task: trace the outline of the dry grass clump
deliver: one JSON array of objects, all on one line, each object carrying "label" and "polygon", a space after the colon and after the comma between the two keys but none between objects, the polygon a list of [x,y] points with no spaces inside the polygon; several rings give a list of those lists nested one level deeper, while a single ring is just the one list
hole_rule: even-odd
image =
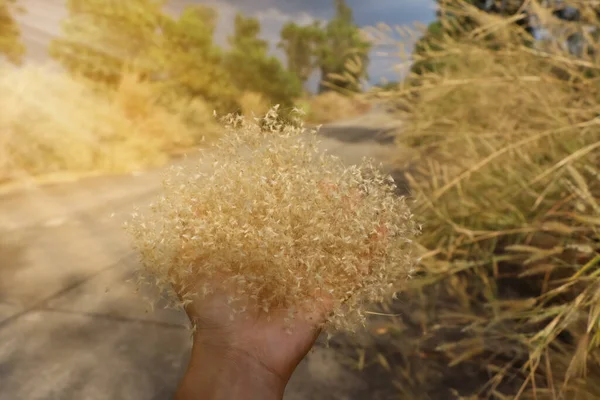
[{"label": "dry grass clump", "polygon": [[306,134],[303,128],[280,124],[276,112],[272,110],[261,121],[248,122],[242,118],[229,118],[229,132],[205,157],[206,166],[212,166],[210,173],[201,165],[190,170],[176,169],[164,180],[164,194],[146,215],[135,214],[128,226],[141,257],[145,272],[165,290],[177,287],[184,304],[197,297],[204,298],[215,289],[215,278],[219,287],[231,287],[232,317],[244,311],[250,301],[266,312],[281,309],[289,310],[290,318],[313,311],[324,301],[333,303],[333,311],[326,325],[330,329],[351,328],[364,321],[365,302],[381,300],[403,287],[414,266],[410,239],[417,231],[405,199],[394,196],[392,182],[369,163],[346,169],[338,158],[319,152],[315,132]]},{"label": "dry grass clump", "polygon": [[241,114],[246,118],[250,118],[259,117],[264,115],[269,111],[270,106],[266,98],[262,94],[254,92],[249,92],[247,91],[242,93],[238,100],[241,110]]},{"label": "dry grass clump", "polygon": [[306,118],[307,122],[322,124],[360,116],[369,111],[371,106],[368,102],[362,100],[355,97],[346,96],[334,91],[329,91],[322,94],[317,95],[310,98],[307,103]]},{"label": "dry grass clump", "polygon": [[[166,110],[158,104],[151,86],[132,76],[126,76],[116,91],[106,92],[92,89],[85,84],[61,73],[56,73],[41,67],[28,67],[21,69],[7,68],[0,70],[0,180],[18,179],[22,176],[47,174],[57,172],[78,172],[99,171],[122,172],[165,162],[168,153],[176,147],[189,146],[196,142],[195,135],[179,114]],[[208,110],[204,111],[209,116]]]},{"label": "dry grass clump", "polygon": [[419,243],[423,246],[422,279],[407,293],[408,303],[417,312],[406,314],[390,332],[403,332],[396,345],[406,350],[419,349],[419,358],[403,354],[396,371],[407,398],[424,398],[423,385],[435,385],[448,371],[463,371],[450,385],[462,395],[477,398],[585,399],[600,398],[600,151],[600,91],[598,47],[577,59],[557,44],[546,43],[543,51],[525,45],[522,32],[512,22],[465,5],[452,9],[453,14],[466,13],[481,25],[457,39],[445,35],[418,59],[436,66],[388,95],[410,110],[403,117],[407,124],[397,142],[413,149],[415,157],[410,160],[414,173],[407,175],[418,201],[415,211],[426,227]]}]

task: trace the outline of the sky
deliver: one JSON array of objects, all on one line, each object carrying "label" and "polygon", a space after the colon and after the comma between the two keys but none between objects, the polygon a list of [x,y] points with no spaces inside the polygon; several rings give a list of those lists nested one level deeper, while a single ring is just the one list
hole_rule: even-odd
[{"label": "sky", "polygon": [[[271,43],[274,55],[283,56],[276,48],[281,27],[288,21],[293,21],[299,24],[308,24],[316,19],[327,20],[334,15],[334,0],[171,0],[169,7],[174,12],[178,12],[189,4],[201,4],[213,6],[219,14],[219,23],[215,37],[216,43],[226,47],[228,35],[232,32],[234,17],[237,11],[258,18],[262,27],[262,37]],[[381,22],[394,26],[412,25],[416,22],[427,24],[435,19],[434,0],[346,0],[353,10],[356,23],[362,27],[373,26]],[[20,0],[27,12],[19,17],[23,30],[24,39],[28,49],[28,59],[38,62],[47,59],[46,48],[51,38],[60,32],[60,20],[66,16],[65,0]],[[398,75],[393,66],[398,64],[398,59],[378,55],[380,48],[371,55],[369,74],[373,84],[384,78],[390,80],[398,80]],[[315,87],[319,76],[311,78],[311,86]]]}]

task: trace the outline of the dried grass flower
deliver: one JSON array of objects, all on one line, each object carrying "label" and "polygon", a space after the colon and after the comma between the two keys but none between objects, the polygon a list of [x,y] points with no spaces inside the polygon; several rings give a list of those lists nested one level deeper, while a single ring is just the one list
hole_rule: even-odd
[{"label": "dried grass flower", "polygon": [[266,313],[272,310],[289,310],[290,324],[296,316],[315,311],[324,300],[332,306],[332,311],[323,327],[328,331],[353,329],[365,321],[365,308],[369,302],[380,301],[398,291],[410,276],[415,263],[410,238],[419,232],[406,200],[394,194],[393,179],[382,174],[368,159],[358,166],[347,167],[337,158],[319,150],[316,131],[308,131],[300,124],[286,124],[280,121],[275,107],[263,118],[250,121],[241,117],[226,116],[227,134],[211,149],[203,151],[203,158],[195,169],[173,168],[164,180],[164,193],[147,214],[135,213],[127,225],[141,258],[144,275],[170,293],[177,286],[177,302],[185,304],[197,296],[207,296],[215,290],[214,283],[230,288],[231,317],[235,318],[246,309],[250,301]]}]

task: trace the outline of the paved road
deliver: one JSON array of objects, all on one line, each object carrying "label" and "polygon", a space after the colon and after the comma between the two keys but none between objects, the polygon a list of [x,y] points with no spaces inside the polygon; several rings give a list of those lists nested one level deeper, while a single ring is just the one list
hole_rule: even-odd
[{"label": "paved road", "polygon": [[[190,341],[185,317],[181,312],[158,307],[153,312],[144,298],[157,299],[156,293],[135,293],[135,284],[129,281],[137,261],[120,226],[135,204],[147,204],[160,190],[160,168],[137,175],[89,178],[78,181],[10,190],[0,194],[0,399],[15,400],[59,399],[64,400],[165,399],[171,396],[185,365]],[[344,399],[365,389],[365,383],[353,378],[341,364],[335,350],[318,347],[301,365],[288,388],[285,399]],[[377,130],[354,128],[363,137],[360,143],[343,142],[328,136],[339,137],[342,131],[336,127],[324,129],[322,147],[339,156],[349,164],[358,162],[365,155],[385,160],[393,149],[369,139]],[[196,162],[193,156],[174,162],[181,165]]]}]

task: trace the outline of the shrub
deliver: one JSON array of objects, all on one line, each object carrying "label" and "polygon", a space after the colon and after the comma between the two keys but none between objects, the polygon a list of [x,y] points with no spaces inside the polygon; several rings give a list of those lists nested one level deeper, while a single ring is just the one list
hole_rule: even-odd
[{"label": "shrub", "polygon": [[166,110],[158,104],[151,85],[141,81],[134,76],[125,76],[116,91],[105,92],[100,89],[92,89],[87,85],[62,74],[53,72],[42,67],[27,67],[23,69],[2,69],[0,76],[0,136],[1,144],[0,180],[16,179],[24,175],[39,175],[57,172],[78,172],[99,171],[122,172],[164,162],[169,152],[177,148],[195,144],[194,135],[178,114]]}]

